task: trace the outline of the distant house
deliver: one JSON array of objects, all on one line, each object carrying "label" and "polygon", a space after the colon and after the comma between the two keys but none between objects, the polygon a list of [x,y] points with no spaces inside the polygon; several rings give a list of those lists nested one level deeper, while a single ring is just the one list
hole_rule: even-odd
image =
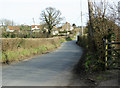
[{"label": "distant house", "polygon": [[70,28],[70,32],[71,31],[75,28],[71,26]]},{"label": "distant house", "polygon": [[7,26],[6,32],[9,32],[20,31],[20,28],[17,26]]},{"label": "distant house", "polygon": [[59,31],[72,31],[74,28],[70,25],[71,24],[67,22],[61,27],[63,28]]},{"label": "distant house", "polygon": [[40,30],[40,25],[31,25],[31,31],[35,32],[39,32]]},{"label": "distant house", "polygon": [[52,34],[55,35],[59,34],[58,28],[55,26],[53,26],[52,30]]}]

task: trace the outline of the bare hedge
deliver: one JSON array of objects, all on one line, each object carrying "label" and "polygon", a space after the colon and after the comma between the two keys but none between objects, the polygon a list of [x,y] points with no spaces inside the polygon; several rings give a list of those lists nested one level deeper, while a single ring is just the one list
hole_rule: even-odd
[{"label": "bare hedge", "polygon": [[57,45],[59,42],[59,40],[62,38],[56,37],[54,38],[5,38],[1,39],[2,41],[2,51],[4,52],[8,51],[12,51],[17,50],[21,48],[25,49],[34,48],[44,45],[55,44]]},{"label": "bare hedge", "polygon": [[0,58],[0,62],[5,63],[3,64],[8,64],[15,61],[20,61],[28,58],[36,54],[40,54],[50,51],[48,50],[52,50],[58,47],[58,45],[59,47],[61,42],[64,42],[65,39],[64,38],[56,37],[54,38],[4,38],[0,39],[2,40],[2,58]]}]

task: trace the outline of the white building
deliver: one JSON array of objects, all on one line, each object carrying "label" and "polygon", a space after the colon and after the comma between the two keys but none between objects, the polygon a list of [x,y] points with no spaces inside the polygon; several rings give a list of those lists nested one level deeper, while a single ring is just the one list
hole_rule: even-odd
[{"label": "white building", "polygon": [[39,32],[40,30],[40,25],[31,25],[31,31],[35,32]]},{"label": "white building", "polygon": [[55,35],[59,34],[59,32],[57,28],[57,27],[54,26],[52,30],[52,34]]}]

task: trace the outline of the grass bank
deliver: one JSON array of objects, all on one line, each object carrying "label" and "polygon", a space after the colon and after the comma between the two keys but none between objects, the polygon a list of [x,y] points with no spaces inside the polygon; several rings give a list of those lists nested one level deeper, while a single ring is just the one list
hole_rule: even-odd
[{"label": "grass bank", "polygon": [[115,69],[104,70],[102,69],[104,65],[100,61],[98,58],[99,56],[97,52],[99,51],[93,52],[90,51],[90,47],[89,47],[91,43],[89,43],[89,38],[88,40],[87,36],[81,36],[80,38],[79,36],[79,41],[77,41],[77,43],[81,48],[82,46],[83,52],[83,54],[79,61],[74,67],[73,71],[74,81],[77,79],[78,80],[79,78],[79,84],[81,81],[87,86],[112,86],[114,82],[115,87],[116,86],[118,86],[119,85],[117,81],[119,81],[120,77],[119,76],[119,70]]},{"label": "grass bank", "polygon": [[53,38],[31,38],[27,39],[21,38],[9,38],[5,39],[7,38],[2,39],[2,59],[1,57],[0,62],[2,62],[4,64],[10,64],[12,62],[18,62],[28,58],[35,55],[39,55],[47,52],[53,50],[61,45],[61,43],[62,43],[67,40],[69,39],[64,37],[63,38],[57,37]]}]

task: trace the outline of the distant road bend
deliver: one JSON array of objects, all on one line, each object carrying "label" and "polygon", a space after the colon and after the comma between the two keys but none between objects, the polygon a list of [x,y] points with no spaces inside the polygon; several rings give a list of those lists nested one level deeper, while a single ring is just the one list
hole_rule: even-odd
[{"label": "distant road bend", "polygon": [[2,85],[5,86],[66,86],[70,83],[69,82],[71,75],[71,70],[72,68],[78,61],[79,60],[82,53],[82,51],[80,47],[76,45],[76,41],[74,40],[72,41],[66,42],[62,44],[60,48],[53,52],[51,52],[47,54],[39,56],[29,60],[25,61],[12,65],[8,66],[4,66],[2,70]]}]

